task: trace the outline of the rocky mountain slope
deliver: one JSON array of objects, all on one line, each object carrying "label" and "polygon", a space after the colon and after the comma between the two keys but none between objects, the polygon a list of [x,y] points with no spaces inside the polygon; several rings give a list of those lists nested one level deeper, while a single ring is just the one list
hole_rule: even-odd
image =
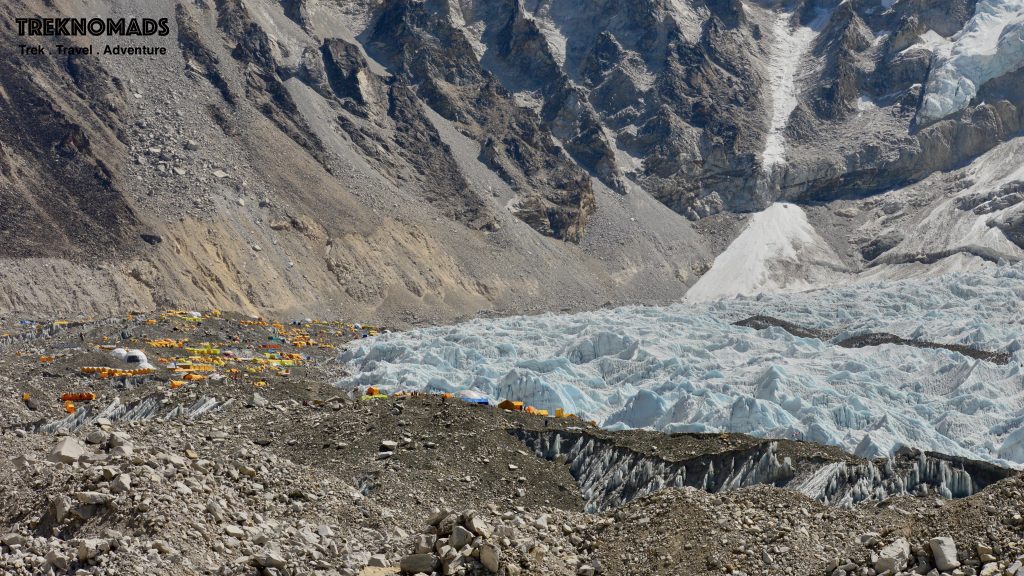
[{"label": "rocky mountain slope", "polygon": [[[995,170],[1020,164],[1015,148],[973,182],[963,166],[1021,131],[1022,12],[1017,0],[959,0],[941,9],[914,0],[760,2],[704,0],[639,0],[584,3],[555,0],[283,0],[147,1],[130,6],[105,1],[89,4],[90,15],[167,17],[172,31],[167,37],[42,39],[48,54],[3,62],[0,149],[2,312],[106,313],[184,303],[237,309],[358,314],[403,322],[450,319],[479,312],[591,308],[610,302],[662,302],[680,297],[745,228],[745,214],[784,201],[802,204],[809,214],[781,237],[818,245],[795,264],[830,268],[803,283],[832,282],[837,271],[858,275],[877,265],[934,264],[956,254],[980,260],[1018,257],[1022,242],[1019,176]],[[928,223],[937,202],[975,186],[950,207],[993,240],[973,252],[935,238],[907,241],[906,221]],[[16,16],[79,16],[85,5],[19,0],[3,5],[5,44],[17,45]],[[163,46],[164,56],[57,55],[54,44],[70,41],[101,46],[108,41]]]}]

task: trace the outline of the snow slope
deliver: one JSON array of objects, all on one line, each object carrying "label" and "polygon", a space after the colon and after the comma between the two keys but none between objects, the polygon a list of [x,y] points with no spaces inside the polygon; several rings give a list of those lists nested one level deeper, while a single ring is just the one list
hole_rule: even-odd
[{"label": "snow slope", "polygon": [[711,268],[688,291],[685,298],[689,301],[702,301],[739,295],[751,295],[763,292],[792,292],[805,290],[831,282],[841,275],[845,265],[808,221],[805,212],[798,205],[777,203],[752,216],[746,228],[714,262]]},{"label": "snow slope", "polygon": [[792,27],[790,24],[793,14],[789,12],[779,12],[772,23],[772,42],[769,47],[769,91],[771,95],[772,115],[770,125],[761,159],[762,170],[769,172],[773,166],[785,163],[784,131],[790,115],[797,105],[796,75],[803,57],[808,51],[816,33],[813,28],[802,26]]},{"label": "snow slope", "polygon": [[[480,391],[495,401],[511,397],[548,410],[561,407],[611,427],[648,427],[670,431],[735,431],[774,437],[796,437],[844,447],[867,456],[888,452],[900,444],[986,460],[1024,462],[1024,441],[1018,431],[1024,423],[1024,337],[1024,265],[1003,265],[980,272],[909,281],[862,284],[807,293],[656,307],[631,307],[578,314],[477,320],[454,326],[426,328],[359,341],[341,355],[352,375],[337,380],[340,387],[379,385],[387,390]],[[906,337],[1012,351],[1013,359],[1007,366],[972,360],[954,352],[899,345],[846,349],[819,340],[796,337],[776,327],[757,332],[731,323],[754,314],[768,314],[806,326],[843,332],[883,331]]]},{"label": "snow slope", "polygon": [[983,83],[1024,66],[1024,0],[978,0],[974,14],[962,30],[952,37],[953,43],[947,54],[940,51],[938,60],[933,64],[925,89],[925,94],[918,115],[922,121],[937,120],[966,107]]},{"label": "snow slope", "polygon": [[894,248],[893,253],[910,254],[925,254],[931,252],[983,249],[1013,261],[1024,258],[1024,250],[1009,240],[999,228],[989,225],[989,221],[999,221],[1024,209],[1024,205],[1016,202],[979,214],[970,209],[963,209],[957,205],[974,198],[986,198],[996,196],[1001,188],[1024,181],[1024,138],[1015,138],[996,147],[976,159],[964,169],[966,180],[971,184],[951,197],[941,197],[924,211],[921,220],[905,231],[907,238]]}]

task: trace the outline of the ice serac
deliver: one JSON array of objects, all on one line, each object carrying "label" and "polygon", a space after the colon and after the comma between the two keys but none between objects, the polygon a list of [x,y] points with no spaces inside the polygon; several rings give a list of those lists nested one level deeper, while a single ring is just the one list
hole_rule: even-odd
[{"label": "ice serac", "polygon": [[970,496],[987,485],[1010,475],[1012,471],[981,463],[948,458],[933,454],[903,450],[892,458],[878,461],[823,461],[820,456],[800,457],[783,456],[778,441],[767,441],[749,448],[702,454],[678,461],[668,460],[656,455],[640,453],[607,439],[595,437],[582,432],[540,432],[515,429],[510,432],[526,444],[539,457],[565,463],[578,484],[589,511],[598,511],[619,506],[631,500],[665,488],[691,487],[711,492],[730,490],[758,484],[768,484],[795,490],[824,503],[845,507],[864,501],[881,501],[896,495],[934,495],[946,499]]},{"label": "ice serac", "polygon": [[980,87],[990,80],[1024,66],[1024,0],[978,0],[974,17],[952,38],[953,42],[947,53],[942,55],[931,69],[918,117],[924,123],[943,118],[954,112],[964,109],[977,94]]},{"label": "ice serac", "polygon": [[1020,428],[1007,436],[1000,447],[998,454],[1000,458],[1010,461],[1017,462],[1024,462],[1024,428]]},{"label": "ice serac", "polygon": [[758,484],[770,484],[783,485],[795,476],[795,470],[787,460],[778,460],[775,443],[767,443],[749,450],[708,455],[681,462],[670,462],[657,457],[644,455],[600,439],[581,434],[559,433],[534,433],[515,429],[512,433],[529,446],[539,456],[550,460],[563,459],[576,480],[587,503],[587,511],[599,511],[618,506],[631,500],[665,488],[689,486],[713,492]]},{"label": "ice serac", "polygon": [[703,301],[739,295],[752,295],[764,292],[788,292],[805,290],[834,281],[843,274],[846,267],[827,242],[813,227],[802,208],[794,204],[777,203],[752,216],[744,231],[715,260],[711,268],[687,292],[686,299],[690,301]]},{"label": "ice serac", "polygon": [[32,424],[29,428],[38,433],[56,433],[60,431],[73,431],[95,422],[100,418],[125,422],[158,419],[164,420],[185,419],[192,420],[210,412],[219,412],[234,403],[233,399],[222,402],[211,396],[202,396],[190,404],[174,403],[163,394],[152,394],[126,404],[118,398],[113,399],[108,405],[100,409],[95,409],[91,406],[84,406],[64,418],[56,420],[41,420]]}]

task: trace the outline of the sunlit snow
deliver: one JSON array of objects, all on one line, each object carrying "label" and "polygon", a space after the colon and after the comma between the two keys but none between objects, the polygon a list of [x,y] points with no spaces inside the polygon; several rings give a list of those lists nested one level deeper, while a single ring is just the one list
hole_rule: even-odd
[{"label": "sunlit snow", "polygon": [[702,301],[738,295],[753,295],[763,292],[791,292],[805,290],[832,282],[841,274],[844,266],[839,258],[809,222],[803,209],[794,204],[777,203],[753,215],[744,230],[715,260],[712,266],[686,294],[687,301]]},{"label": "sunlit snow", "polygon": [[816,34],[814,28],[803,26],[791,27],[790,22],[793,15],[788,12],[781,12],[775,16],[772,28],[772,42],[769,46],[769,89],[771,96],[771,122],[762,154],[762,168],[768,172],[775,165],[786,163],[784,131],[790,115],[797,105],[796,76],[801,60],[808,50]]}]

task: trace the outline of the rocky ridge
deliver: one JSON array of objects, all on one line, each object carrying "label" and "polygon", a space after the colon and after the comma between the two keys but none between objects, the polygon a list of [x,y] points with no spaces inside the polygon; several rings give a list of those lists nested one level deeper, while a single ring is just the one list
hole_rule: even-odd
[{"label": "rocky ridge", "polygon": [[[171,36],[151,40],[168,51],[160,60],[47,54],[3,75],[9,105],[0,120],[4,239],[5,290],[0,309],[82,314],[152,309],[171,302],[245,310],[354,312],[399,323],[465,317],[477,313],[592,308],[608,302],[663,302],[679,298],[742,228],[743,214],[783,201],[804,203],[841,258],[841,269],[935,264],[962,253],[990,262],[1015,250],[952,250],[937,239],[893,251],[903,240],[895,220],[925,220],[929,209],[966,184],[958,168],[1021,132],[1020,69],[1011,61],[977,86],[975,98],[938,119],[919,114],[932,70],[947,65],[945,52],[963,30],[977,29],[975,2],[954,2],[945,13],[912,1],[758,3],[649,0],[588,3],[487,0],[320,3],[257,1],[145,5],[174,24]],[[1012,177],[971,207],[1009,244],[1019,245],[1020,203]],[[20,0],[7,15],[76,11]],[[897,209],[886,191],[927,180],[907,193],[915,199]],[[70,304],[76,286],[84,286],[83,311]],[[102,2],[101,12],[117,17],[120,6]],[[41,287],[43,275],[63,279]]]}]

